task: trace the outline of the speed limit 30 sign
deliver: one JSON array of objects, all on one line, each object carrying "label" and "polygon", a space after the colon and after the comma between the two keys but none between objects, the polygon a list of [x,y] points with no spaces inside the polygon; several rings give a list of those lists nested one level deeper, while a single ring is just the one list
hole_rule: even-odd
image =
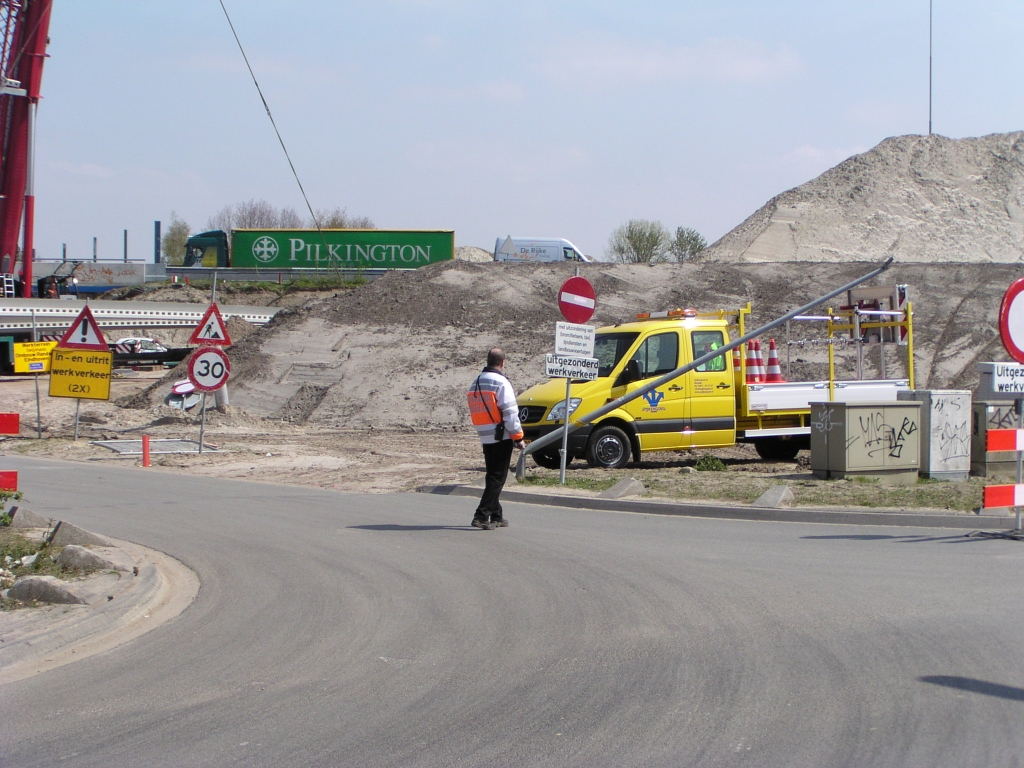
[{"label": "speed limit 30 sign", "polygon": [[199,348],[193,353],[188,365],[188,377],[198,391],[205,392],[212,392],[221,388],[228,380],[230,373],[230,362],[225,352],[218,347],[206,346]]}]

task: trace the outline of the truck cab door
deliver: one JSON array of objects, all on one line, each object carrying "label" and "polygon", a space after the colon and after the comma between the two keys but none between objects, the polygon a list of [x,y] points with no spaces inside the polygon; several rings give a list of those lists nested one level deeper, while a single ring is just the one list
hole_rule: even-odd
[{"label": "truck cab door", "polygon": [[[684,420],[685,388],[678,379],[626,404],[622,407],[633,418],[642,450],[678,448],[681,443]],[[679,366],[680,344],[680,335],[677,330],[647,336],[629,357],[626,370],[632,369],[639,378],[612,392],[613,398],[635,391],[654,378],[670,372]]]},{"label": "truck cab door", "polygon": [[[687,428],[683,435],[683,446],[692,448],[731,445],[735,442],[735,411],[736,407],[731,355],[726,354],[712,359],[686,375],[686,394],[684,412]],[[724,332],[720,330],[694,330],[685,331],[691,361],[725,345],[726,341]]]}]

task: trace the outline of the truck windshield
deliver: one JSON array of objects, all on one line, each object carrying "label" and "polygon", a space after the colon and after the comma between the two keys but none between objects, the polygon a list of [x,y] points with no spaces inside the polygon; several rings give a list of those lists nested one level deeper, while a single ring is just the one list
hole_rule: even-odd
[{"label": "truck windshield", "polygon": [[595,338],[594,351],[594,357],[599,361],[599,377],[605,377],[610,376],[612,371],[636,340],[639,334],[635,332],[629,333],[615,333],[597,334]]}]

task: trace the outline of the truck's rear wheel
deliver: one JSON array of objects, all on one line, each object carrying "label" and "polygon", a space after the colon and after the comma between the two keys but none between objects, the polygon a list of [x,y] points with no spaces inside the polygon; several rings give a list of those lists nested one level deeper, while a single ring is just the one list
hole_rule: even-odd
[{"label": "truck's rear wheel", "polygon": [[768,461],[793,461],[803,446],[803,441],[796,439],[767,438],[754,441],[755,449],[761,458]]},{"label": "truck's rear wheel", "polygon": [[[549,469],[560,469],[561,465],[560,455],[557,449],[553,451],[541,451],[531,454],[535,462],[541,467]],[[567,467],[571,463],[572,457],[568,455],[566,463]]]},{"label": "truck's rear wheel", "polygon": [[617,427],[609,425],[597,429],[591,436],[586,449],[586,460],[591,467],[614,468],[621,468],[626,466],[630,459],[631,447],[627,435]]}]

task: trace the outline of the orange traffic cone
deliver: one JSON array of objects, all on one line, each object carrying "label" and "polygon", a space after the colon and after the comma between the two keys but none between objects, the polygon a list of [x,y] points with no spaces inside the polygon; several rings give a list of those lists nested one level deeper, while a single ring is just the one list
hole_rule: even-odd
[{"label": "orange traffic cone", "polygon": [[768,355],[768,361],[766,377],[765,381],[771,383],[784,382],[785,380],[782,375],[775,340],[770,338],[770,343]]},{"label": "orange traffic cone", "polygon": [[756,341],[749,341],[746,346],[746,384],[754,384],[761,382],[759,367],[755,351],[755,347]]}]

